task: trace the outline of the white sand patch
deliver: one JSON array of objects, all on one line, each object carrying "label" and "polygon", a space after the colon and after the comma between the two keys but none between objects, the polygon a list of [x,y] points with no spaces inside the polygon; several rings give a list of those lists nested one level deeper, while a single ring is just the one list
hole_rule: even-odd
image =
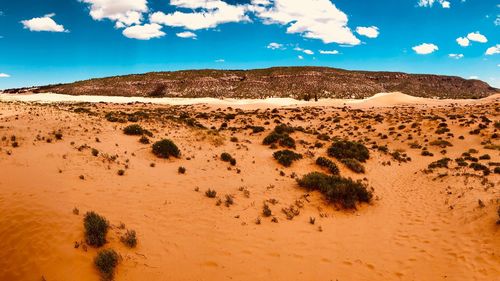
[{"label": "white sand patch", "polygon": [[500,99],[500,94],[494,95],[484,99],[476,100],[465,100],[435,99],[416,97],[397,92],[392,93],[380,93],[368,98],[362,99],[321,99],[317,101],[304,101],[291,98],[242,99],[237,99],[229,98],[225,99],[209,98],[160,98],[138,97],[108,96],[100,96],[82,95],[78,96],[49,93],[29,94],[0,94],[0,101],[16,101],[27,102],[48,103],[71,102],[69,103],[84,102],[98,103],[100,102],[121,104],[138,102],[145,103],[175,105],[190,105],[201,104],[242,107],[252,107],[267,106],[278,107],[301,106],[343,106],[366,107],[385,107],[405,105],[444,105],[452,103],[462,104],[467,103],[476,103],[488,100],[496,100]]}]

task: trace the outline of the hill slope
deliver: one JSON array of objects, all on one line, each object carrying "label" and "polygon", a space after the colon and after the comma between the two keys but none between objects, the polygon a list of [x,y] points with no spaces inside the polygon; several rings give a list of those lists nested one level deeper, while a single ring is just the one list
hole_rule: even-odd
[{"label": "hill slope", "polygon": [[129,75],[81,81],[69,84],[51,85],[38,88],[35,92],[50,92],[73,95],[143,96],[162,97],[197,97],[254,98],[277,97],[291,97],[300,99],[317,98],[365,98],[381,92],[402,92],[410,95],[422,97],[455,98],[479,98],[488,96],[499,92],[499,90],[490,86],[486,83],[478,80],[467,80],[459,77],[432,75],[410,74],[394,72],[380,72],[352,71],[322,67],[276,67],[267,69],[245,70],[197,70],[166,72],[159,72],[135,75]]}]

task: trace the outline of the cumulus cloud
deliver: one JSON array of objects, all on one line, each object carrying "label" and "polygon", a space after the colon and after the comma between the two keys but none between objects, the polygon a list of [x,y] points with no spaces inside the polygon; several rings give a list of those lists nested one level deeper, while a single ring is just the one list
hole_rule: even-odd
[{"label": "cumulus cloud", "polygon": [[379,34],[379,30],[378,27],[374,26],[370,26],[372,27],[358,27],[356,28],[356,32],[361,35],[365,36],[369,38],[377,38]]},{"label": "cumulus cloud", "polygon": [[143,40],[148,40],[154,38],[158,38],[164,36],[165,34],[162,30],[161,32],[162,26],[160,25],[156,24],[152,24],[136,25],[128,27],[122,31],[123,35],[129,38]]},{"label": "cumulus cloud", "polygon": [[418,5],[418,6],[423,7],[431,7],[436,3],[440,4],[442,8],[449,8],[451,7],[451,3],[449,1],[443,0],[419,0]]},{"label": "cumulus cloud", "polygon": [[487,49],[485,53],[487,55],[491,55],[500,54],[500,44],[495,45],[497,46],[493,46]]},{"label": "cumulus cloud", "polygon": [[319,50],[320,55],[321,54],[328,55],[335,55],[339,54],[339,51],[335,50]]},{"label": "cumulus cloud", "polygon": [[460,46],[465,47],[469,46],[470,44],[470,40],[465,37],[460,37],[456,39],[457,42]]},{"label": "cumulus cloud", "polygon": [[256,16],[262,20],[264,24],[279,24],[287,26],[286,33],[293,34],[299,34],[306,38],[322,40],[325,43],[334,43],[350,45],[356,45],[360,44],[360,40],[356,37],[348,26],[348,18],[346,14],[341,11],[329,0],[309,0],[305,5],[303,1],[291,0],[280,0],[258,1],[253,0],[252,5],[249,9],[254,12]]},{"label": "cumulus cloud", "polygon": [[487,38],[479,32],[472,32],[467,35],[467,38],[471,41],[479,42],[480,43],[484,43],[488,42]]},{"label": "cumulus cloud", "polygon": [[448,56],[451,58],[456,59],[460,59],[464,57],[464,55],[462,54],[449,54]]},{"label": "cumulus cloud", "polygon": [[266,48],[274,50],[278,49],[282,50],[286,49],[285,48],[282,44],[274,42],[270,43],[269,43]]},{"label": "cumulus cloud", "polygon": [[425,55],[430,54],[440,49],[435,44],[427,43],[423,43],[423,44],[416,46],[415,45],[412,49],[418,54],[421,55]]},{"label": "cumulus cloud", "polygon": [[25,29],[29,29],[31,31],[42,32],[40,31],[53,32],[68,32],[64,27],[63,25],[58,24],[51,18],[55,16],[55,14],[49,14],[42,17],[38,17],[27,20],[25,20],[21,21]]},{"label": "cumulus cloud", "polygon": [[12,77],[8,74],[4,73],[0,73],[0,78],[7,78]]},{"label": "cumulus cloud", "polygon": [[294,50],[297,51],[302,52],[308,55],[312,55],[315,53],[311,50],[307,49],[303,49],[299,47],[295,47]]},{"label": "cumulus cloud", "polygon": [[197,35],[195,33],[188,31],[183,31],[185,32],[176,33],[176,37],[177,36],[181,38],[191,38],[196,39]]},{"label": "cumulus cloud", "polygon": [[193,9],[193,12],[186,12],[176,11],[172,13],[166,14],[162,12],[155,12],[150,17],[150,22],[175,27],[182,27],[190,30],[194,30],[214,28],[220,24],[235,22],[249,21],[250,20],[246,14],[247,8],[243,5],[231,5],[220,0],[171,0],[170,5],[182,8]]},{"label": "cumulus cloud", "polygon": [[299,55],[296,57],[300,60],[303,60],[305,58],[301,55]]},{"label": "cumulus cloud", "polygon": [[122,28],[128,26],[141,24],[142,18],[143,18],[142,13],[148,12],[147,1],[148,0],[79,0],[82,2],[90,5],[90,14],[93,19],[98,20],[108,19],[116,22],[116,28]]}]

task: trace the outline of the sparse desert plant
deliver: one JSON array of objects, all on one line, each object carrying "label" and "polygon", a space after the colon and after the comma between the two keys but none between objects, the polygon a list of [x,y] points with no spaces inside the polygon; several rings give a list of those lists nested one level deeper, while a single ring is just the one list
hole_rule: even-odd
[{"label": "sparse desert plant", "polygon": [[210,189],[208,189],[205,193],[206,196],[210,198],[215,198],[217,194],[218,193],[214,190]]},{"label": "sparse desert plant", "polygon": [[451,160],[450,158],[443,158],[429,164],[428,167],[429,169],[440,168],[449,168],[448,165]]},{"label": "sparse desert plant", "polygon": [[322,167],[324,167],[328,169],[332,174],[339,174],[339,170],[337,166],[334,162],[329,159],[325,157],[318,157],[316,161],[316,164]]},{"label": "sparse desert plant", "polygon": [[180,154],[180,150],[179,149],[175,144],[174,142],[168,139],[164,139],[154,143],[152,147],[152,151],[157,157],[164,158],[168,158],[172,156],[178,158],[179,158]]},{"label": "sparse desert plant", "polygon": [[102,216],[92,211],[86,213],[84,217],[85,236],[87,244],[92,246],[99,247],[106,243],[106,235],[108,231],[109,226],[109,222]]},{"label": "sparse desert plant", "polygon": [[453,146],[449,141],[443,140],[436,140],[429,143],[429,144],[433,146],[437,146],[441,148],[444,148]]},{"label": "sparse desert plant", "polygon": [[126,173],[125,172],[123,169],[119,169],[121,170],[118,170],[117,174],[120,176],[122,176]]},{"label": "sparse desert plant", "polygon": [[94,260],[95,265],[99,271],[103,280],[112,280],[114,276],[114,272],[117,265],[118,265],[119,257],[117,252],[112,249],[105,249],[100,251],[97,255]]},{"label": "sparse desert plant", "polygon": [[149,138],[143,135],[139,140],[140,143],[145,144],[149,144],[150,142]]},{"label": "sparse desert plant", "polygon": [[265,217],[270,217],[272,214],[272,212],[268,204],[264,203],[263,208],[262,215]]},{"label": "sparse desert plant", "polygon": [[252,133],[255,133],[253,134],[262,132],[266,129],[264,127],[260,126],[254,126],[250,127],[252,128]]},{"label": "sparse desert plant", "polygon": [[281,164],[286,167],[287,167],[291,166],[292,162],[298,160],[302,158],[302,155],[294,152],[290,150],[280,150],[282,151],[277,151],[273,153],[273,157]]},{"label": "sparse desert plant", "polygon": [[138,124],[133,124],[126,126],[123,130],[124,134],[129,135],[142,135],[144,131],[144,129]]},{"label": "sparse desert plant", "polygon": [[327,152],[330,157],[334,157],[340,160],[350,158],[355,159],[361,162],[364,162],[369,159],[369,152],[367,148],[361,143],[344,140],[337,140],[329,147]]},{"label": "sparse desert plant", "polygon": [[358,161],[358,160],[350,158],[346,158],[348,159],[342,159],[341,162],[352,171],[356,173],[365,173],[365,169],[361,162]]},{"label": "sparse desert plant", "polygon": [[236,159],[234,159],[229,153],[223,152],[225,153],[222,153],[220,157],[222,161],[227,162],[229,162],[232,166],[236,165]]},{"label": "sparse desert plant", "polygon": [[186,168],[182,166],[178,167],[178,173],[181,174],[185,174],[186,170]]},{"label": "sparse desert plant", "polygon": [[127,230],[125,234],[120,237],[121,242],[128,246],[128,247],[132,248],[136,247],[137,243],[137,239],[135,230]]},{"label": "sparse desert plant", "polygon": [[97,157],[99,153],[99,151],[97,149],[93,148],[92,147],[91,154],[95,157]]},{"label": "sparse desert plant", "polygon": [[346,209],[355,209],[358,202],[364,202],[369,203],[373,196],[371,191],[369,191],[366,185],[359,181],[354,181],[351,179],[338,176],[331,176],[317,172],[313,172],[303,176],[302,178],[297,180],[299,185],[300,186],[309,190],[316,190],[322,193],[328,201],[338,205]]}]

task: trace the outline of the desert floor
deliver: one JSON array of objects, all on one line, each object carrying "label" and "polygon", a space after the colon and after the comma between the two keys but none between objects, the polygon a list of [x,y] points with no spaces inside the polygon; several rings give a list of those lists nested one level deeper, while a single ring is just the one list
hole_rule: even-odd
[{"label": "desert floor", "polygon": [[[307,104],[293,107],[264,104],[237,107],[225,105],[176,105],[89,103],[41,103],[10,101],[0,103],[0,239],[4,245],[0,255],[0,280],[100,280],[92,261],[99,249],[84,246],[83,216],[88,211],[94,211],[106,217],[112,225],[104,248],[113,248],[122,256],[115,275],[116,280],[415,280],[500,280],[500,230],[498,209],[500,205],[499,173],[500,155],[500,96],[475,101],[417,102],[401,95],[379,97],[350,107]],[[342,176],[361,180],[373,189],[373,202],[357,204],[357,210],[344,210],[324,200],[322,194],[301,189],[295,179],[312,171],[328,172],[314,163],[318,156],[327,157],[327,149],[335,137],[364,143],[371,150],[363,174],[356,174],[335,159]],[[304,156],[289,167],[283,167],[272,156],[280,147],[274,149],[261,142],[279,124],[286,124],[297,129],[289,135],[297,142],[296,150]],[[135,123],[152,132],[151,143],[166,138],[173,140],[181,150],[181,158],[159,159],[151,151],[151,144],[139,143],[140,136],[125,135],[122,128]],[[127,248],[119,238],[128,229],[136,230],[138,238],[137,248]],[[428,168],[429,164],[445,157],[451,158],[448,168]],[[301,213],[289,220],[282,210],[292,205]],[[220,160],[220,154],[228,151],[236,160],[236,166]],[[218,199],[205,196],[206,189],[214,189],[223,203],[218,205]],[[272,217],[262,216],[265,201],[272,209]],[[468,154],[467,166],[459,166],[455,160],[463,157]],[[478,162],[489,171],[473,169],[469,164]],[[252,126],[263,126],[265,131],[253,134]],[[233,198],[234,204],[225,206],[226,194]],[[179,166],[186,167],[185,175],[178,172]],[[425,148],[434,156],[422,156]]]}]

